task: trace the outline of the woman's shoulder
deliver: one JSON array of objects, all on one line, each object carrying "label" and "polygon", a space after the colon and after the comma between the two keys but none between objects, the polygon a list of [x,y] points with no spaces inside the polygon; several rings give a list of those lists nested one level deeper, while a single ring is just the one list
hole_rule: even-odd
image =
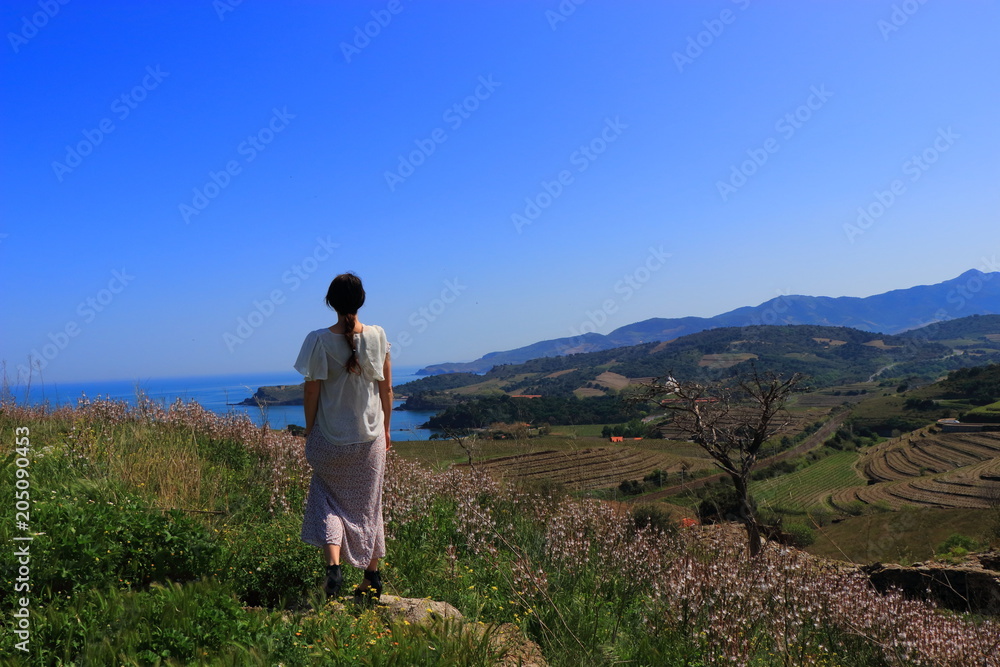
[{"label": "woman's shoulder", "polygon": [[320,338],[325,334],[323,333],[329,333],[329,330],[324,328],[309,331],[306,335],[306,340],[312,340]]},{"label": "woman's shoulder", "polygon": [[363,333],[366,333],[370,336],[374,337],[385,338],[386,334],[384,330],[381,326],[373,324],[365,324],[364,327]]}]

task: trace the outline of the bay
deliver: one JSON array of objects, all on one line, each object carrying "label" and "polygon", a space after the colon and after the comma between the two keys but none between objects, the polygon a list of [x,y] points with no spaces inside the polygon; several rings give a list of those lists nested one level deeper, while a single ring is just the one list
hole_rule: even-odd
[{"label": "bay", "polygon": [[[300,384],[303,378],[293,371],[288,373],[252,373],[227,375],[99,381],[49,384],[37,382],[28,387],[16,385],[8,387],[16,402],[32,405],[75,405],[82,396],[94,399],[100,396],[135,404],[137,393],[141,392],[165,407],[180,399],[184,401],[195,401],[208,410],[218,414],[245,413],[258,427],[266,421],[273,429],[284,429],[290,424],[305,425],[302,406],[270,406],[263,409],[236,404],[252,396],[259,387],[288,384]],[[433,431],[419,427],[436,413],[432,411],[409,411],[393,410],[391,435],[394,440],[428,440]],[[421,367],[399,367],[394,369],[393,384],[398,385],[420,377],[415,373]],[[396,400],[393,405],[397,407],[404,401]]]}]

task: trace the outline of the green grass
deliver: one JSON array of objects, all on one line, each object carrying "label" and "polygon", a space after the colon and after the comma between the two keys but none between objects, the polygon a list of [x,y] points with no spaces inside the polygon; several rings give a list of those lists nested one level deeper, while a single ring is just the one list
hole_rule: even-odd
[{"label": "green grass", "polygon": [[751,493],[761,507],[773,507],[796,512],[803,512],[827,506],[823,498],[835,490],[855,486],[863,486],[867,482],[854,470],[853,465],[859,455],[855,452],[836,452],[798,471],[770,479],[754,482],[751,488]]},{"label": "green grass", "polygon": [[564,425],[552,427],[553,435],[562,435],[572,437],[588,437],[599,438],[604,441],[608,440],[602,437],[601,433],[605,425],[601,424],[594,424],[590,425]]},{"label": "green grass", "polygon": [[967,420],[972,421],[980,420],[992,422],[1000,422],[1000,401],[990,404],[974,408],[969,413]]},{"label": "green grass", "polygon": [[806,550],[816,555],[859,563],[884,562],[911,563],[931,559],[937,547],[956,532],[986,543],[990,541],[993,526],[1000,518],[998,510],[915,508],[908,508],[903,510],[848,518],[838,523],[816,529],[817,540]]}]

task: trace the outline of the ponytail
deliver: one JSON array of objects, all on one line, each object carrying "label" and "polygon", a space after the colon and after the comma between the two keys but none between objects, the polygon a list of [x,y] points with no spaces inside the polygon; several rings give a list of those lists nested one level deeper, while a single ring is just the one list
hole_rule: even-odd
[{"label": "ponytail", "polygon": [[351,355],[345,364],[345,368],[349,373],[361,374],[361,369],[357,357],[357,349],[354,342],[354,329],[356,328],[357,320],[356,313],[344,315],[345,332],[343,334],[352,350]]}]

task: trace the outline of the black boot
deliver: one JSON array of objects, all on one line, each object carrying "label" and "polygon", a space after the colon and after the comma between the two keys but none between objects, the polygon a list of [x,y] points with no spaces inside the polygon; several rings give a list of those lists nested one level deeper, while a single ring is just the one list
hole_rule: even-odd
[{"label": "black boot", "polygon": [[375,601],[379,601],[383,588],[379,570],[364,570],[364,579],[370,584],[367,589],[361,590],[360,587],[355,588],[354,597],[364,599]]},{"label": "black boot", "polygon": [[324,588],[327,597],[335,597],[339,595],[343,582],[343,578],[340,565],[328,565],[326,568],[326,578]]}]

